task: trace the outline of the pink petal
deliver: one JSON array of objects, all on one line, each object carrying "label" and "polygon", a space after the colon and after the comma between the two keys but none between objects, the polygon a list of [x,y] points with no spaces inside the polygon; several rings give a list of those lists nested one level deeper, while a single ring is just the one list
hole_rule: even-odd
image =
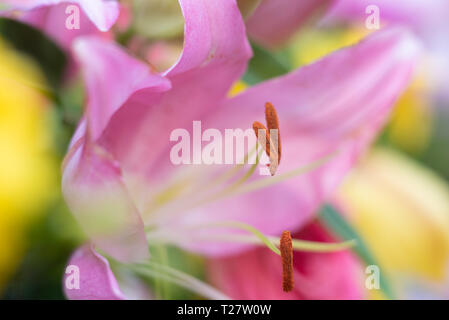
[{"label": "pink petal", "polygon": [[[271,80],[251,88],[222,106],[217,113],[204,121],[204,127],[216,128],[223,132],[224,128],[249,128],[254,120],[262,121],[265,101],[271,101],[278,110],[283,151],[282,159],[277,174],[281,174],[308,164],[334,152],[339,151],[329,162],[314,171],[264,189],[240,196],[220,201],[186,214],[172,222],[173,226],[233,220],[242,221],[250,224],[267,234],[279,234],[284,230],[298,230],[310,219],[322,203],[329,198],[386,121],[396,99],[409,83],[418,52],[416,41],[406,32],[396,29],[377,33],[355,46],[338,51],[313,64],[276,79]],[[183,244],[188,248],[206,253],[220,255],[235,252],[246,247],[240,244],[209,241]],[[204,239],[213,238],[217,230],[211,227],[191,236],[192,242],[195,237],[201,235]],[[253,179],[270,179],[258,176]]]},{"label": "pink petal", "polygon": [[287,40],[302,25],[313,17],[319,14],[332,1],[328,0],[263,0],[247,21],[247,28],[250,35],[255,41],[267,47],[275,47],[279,46]]},{"label": "pink petal", "polygon": [[[176,65],[166,73],[170,78],[190,71],[191,73],[196,72],[205,75],[207,71],[215,73],[217,71],[226,78],[220,80],[230,86],[246,68],[246,62],[251,56],[251,50],[245,34],[245,28],[238,8],[234,1],[200,0],[179,0],[185,20],[184,33],[184,47],[182,55]],[[207,79],[213,82],[217,82],[218,74],[213,77],[209,73]],[[223,91],[227,88],[219,88]]]},{"label": "pink petal", "polygon": [[356,21],[363,24],[372,12],[365,12],[369,6],[377,6],[379,10],[379,16],[381,24],[403,24],[418,30],[429,29],[425,32],[435,32],[434,27],[431,31],[428,27],[434,26],[439,23],[445,23],[449,9],[449,3],[444,0],[430,0],[426,1],[414,0],[397,0],[393,1],[385,0],[336,0],[333,4],[326,16],[324,20],[327,21],[333,20]]},{"label": "pink petal", "polygon": [[328,139],[338,140],[369,124],[365,120],[381,117],[390,110],[395,99],[408,84],[420,51],[419,45],[414,37],[404,29],[392,28],[377,32],[354,46],[337,51],[310,65],[301,68],[289,74],[252,87],[230,101],[218,116],[225,121],[224,114],[239,114],[239,117],[229,117],[232,121],[238,119],[240,123],[248,125],[260,111],[267,100],[272,102],[283,120],[281,129],[288,134],[313,133]]},{"label": "pink petal", "polygon": [[[63,171],[62,189],[66,202],[84,230],[93,240],[97,246],[113,257],[121,261],[134,261],[143,259],[148,257],[148,248],[142,220],[130,197],[122,180],[121,171],[118,165],[106,151],[97,145],[86,142],[84,136],[71,146]],[[86,127],[82,124],[76,135],[82,136]]]},{"label": "pink petal", "polygon": [[142,171],[150,176],[151,167],[155,168],[156,174],[162,172],[154,163],[158,160],[170,164],[167,154],[169,137],[172,130],[176,128],[191,127],[192,120],[200,119],[205,113],[213,112],[225,98],[230,87],[244,73],[251,51],[246,37],[245,28],[235,1],[183,0],[180,3],[185,19],[184,49],[178,62],[163,75],[171,81],[172,88],[157,99],[142,92],[129,99],[122,107],[120,111],[111,121],[102,141],[127,170],[131,170],[142,176]]},{"label": "pink petal", "polygon": [[[7,0],[7,4],[11,5],[11,9],[21,11],[20,20],[33,26],[41,30],[50,37],[64,49],[69,50],[72,43],[76,38],[86,35],[94,34],[106,38],[110,37],[110,33],[104,33],[109,30],[118,18],[119,10],[119,5],[117,1],[95,0],[74,0],[70,1],[60,0]],[[80,18],[79,29],[67,29],[66,24],[67,20],[73,12],[67,13],[66,11],[69,5],[74,5],[81,9],[79,17]]]},{"label": "pink petal", "polygon": [[337,23],[349,23],[361,27],[365,27],[365,22],[373,13],[373,11],[366,12],[367,8],[373,9],[369,6],[377,6],[379,12],[380,26],[402,25],[413,31],[418,35],[425,45],[426,53],[425,51],[426,77],[432,81],[432,90],[440,97],[444,100],[449,99],[449,94],[447,88],[449,81],[449,61],[447,58],[449,51],[449,45],[447,40],[447,31],[449,28],[449,2],[445,0],[430,0],[426,1],[414,0],[397,0],[393,1],[385,0],[378,0],[374,1],[366,0],[337,0],[322,21],[327,25],[331,26]]},{"label": "pink petal", "polygon": [[80,29],[69,30],[65,27],[67,16],[65,12],[67,4],[58,4],[60,5],[39,7],[27,12],[21,17],[21,21],[25,22],[41,30],[63,48],[68,51],[72,43],[76,38],[91,34],[99,34],[98,30],[92,22],[87,17],[85,13],[81,10],[80,17]]},{"label": "pink petal", "polygon": [[119,14],[119,3],[114,0],[5,0],[4,2],[9,5],[14,9],[18,10],[29,11],[35,9],[44,7],[57,6],[61,4],[64,6],[58,6],[63,9],[59,12],[63,18],[64,23],[58,27],[61,29],[65,29],[65,21],[68,16],[65,12],[66,7],[72,4],[78,4],[90,20],[99,30],[104,32],[109,30],[115,22]]},{"label": "pink petal", "polygon": [[[84,245],[76,250],[72,255],[69,261],[66,269],[67,271],[64,277],[64,291],[67,298],[73,300],[123,300],[125,298],[109,265],[109,262],[102,256],[90,245]],[[73,287],[73,279],[68,278],[77,271],[74,266],[78,268],[79,272],[79,288]]]},{"label": "pink petal", "polygon": [[89,18],[96,26],[99,30],[104,32],[109,30],[115,23],[119,16],[120,10],[120,6],[118,1],[104,0],[100,1],[84,0],[77,0],[79,4]]},{"label": "pink petal", "polygon": [[[235,256],[210,260],[208,267],[209,277],[216,285],[233,299],[358,299],[362,298],[362,282],[360,266],[350,252],[345,251],[328,253],[294,252],[294,278],[295,284],[293,292],[288,293],[282,292],[282,266],[280,257],[269,250],[261,247]],[[333,242],[333,238],[316,222],[305,227],[302,231],[294,235],[294,239],[325,242]]]},{"label": "pink petal", "polygon": [[105,129],[114,113],[136,92],[143,90],[149,94],[168,90],[171,87],[169,81],[156,74],[152,74],[149,66],[129,56],[118,46],[110,42],[94,37],[84,37],[76,41],[74,45],[74,53],[78,62],[82,69],[86,85],[88,98],[87,113],[87,117],[90,139],[97,140],[101,135]]}]

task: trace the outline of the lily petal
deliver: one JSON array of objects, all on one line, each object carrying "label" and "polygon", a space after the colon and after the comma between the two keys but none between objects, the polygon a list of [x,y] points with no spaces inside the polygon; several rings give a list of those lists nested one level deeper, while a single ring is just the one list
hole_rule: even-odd
[{"label": "lily petal", "polygon": [[[125,299],[124,295],[120,289],[119,285],[110,267],[109,262],[94,249],[91,245],[87,244],[77,249],[72,255],[68,263],[66,270],[71,272],[66,273],[64,279],[64,292],[67,298],[73,300],[121,300]],[[69,278],[79,271],[79,287],[78,289],[72,281],[77,281]],[[70,266],[78,267],[72,270]]]},{"label": "lily petal", "polygon": [[278,47],[288,39],[299,27],[305,23],[331,3],[331,0],[263,0],[253,13],[248,19],[246,23],[249,35],[257,42],[267,47]]},{"label": "lily petal", "polygon": [[[71,4],[78,4],[83,10],[92,23],[101,31],[108,31],[115,22],[119,14],[119,2],[112,0],[46,0],[4,0],[5,3],[15,10],[28,11],[45,7],[50,7],[57,6],[60,4],[65,4],[64,11],[60,12],[66,20],[67,16],[65,13],[65,7]],[[59,27],[64,28],[65,24],[64,24]]]},{"label": "lily petal", "polygon": [[[149,175],[150,168],[157,159],[169,163],[167,153],[170,134],[173,129],[190,127],[193,120],[201,119],[206,113],[214,112],[225,98],[227,93],[234,82],[242,76],[251,55],[251,50],[247,40],[243,21],[235,1],[185,0],[181,0],[180,3],[185,19],[184,49],[177,63],[162,76],[170,80],[172,88],[161,96],[160,101],[155,102],[154,97],[148,97],[143,94],[127,101],[122,107],[120,113],[111,119],[110,126],[104,136],[103,142],[127,170],[138,171],[139,176],[144,170]],[[162,170],[156,168],[157,174]],[[144,163],[141,159],[148,159]],[[152,107],[147,106],[151,103]]]},{"label": "lily petal", "polygon": [[94,37],[84,37],[77,40],[74,44],[74,53],[82,69],[87,90],[88,100],[87,111],[88,131],[91,140],[97,140],[101,135],[115,112],[136,92],[143,90],[148,94],[165,91],[169,89],[170,85],[169,81],[156,74],[152,74],[149,66],[129,56],[118,46],[110,42]]},{"label": "lily petal", "polygon": [[376,13],[376,8],[379,13],[381,26],[388,25],[402,25],[413,31],[418,35],[425,45],[426,52],[425,59],[425,69],[426,79],[432,79],[432,89],[438,97],[444,100],[449,99],[447,85],[449,82],[449,62],[447,58],[449,50],[446,31],[449,27],[448,21],[447,17],[449,13],[449,2],[444,0],[429,0],[424,2],[417,0],[398,0],[394,1],[382,0],[337,0],[323,19],[323,24],[331,26],[337,23],[349,23],[361,26]]},{"label": "lily petal", "polygon": [[[106,38],[110,36],[106,31],[110,29],[117,19],[119,14],[119,5],[117,1],[95,0],[74,0],[70,1],[64,0],[6,0],[11,7],[7,9],[6,14],[10,11],[16,11],[20,12],[19,19],[24,22],[29,24],[36,28],[40,29],[60,45],[64,49],[69,50],[73,41],[78,37],[93,34]],[[74,14],[73,11],[67,11],[68,6],[76,6],[80,9],[78,29],[68,29],[66,25],[69,18]]]},{"label": "lily petal", "polygon": [[[85,116],[73,138],[65,163],[62,183],[64,196],[69,206],[86,232],[101,249],[122,262],[144,259],[149,255],[142,221],[123,180],[121,166],[108,151],[99,144],[97,140],[102,134],[110,119],[131,96],[137,92],[144,92],[147,97],[152,95],[156,96],[170,87],[169,81],[157,75],[152,74],[148,66],[133,59],[116,46],[104,40],[92,37],[79,39],[75,42],[74,51],[79,63],[82,67],[88,91],[88,103]],[[91,197],[93,193],[97,194],[95,198]]]},{"label": "lily petal", "polygon": [[79,4],[89,18],[96,26],[99,30],[105,32],[109,30],[116,21],[119,15],[119,11],[120,6],[118,1],[112,1],[110,0],[106,1],[78,0]]},{"label": "lily petal", "polygon": [[310,65],[301,68],[286,75],[267,81],[248,89],[231,100],[221,109],[223,114],[218,115],[223,121],[236,118],[224,119],[224,114],[239,114],[239,122],[252,122],[266,101],[271,101],[283,118],[282,126],[283,132],[294,133],[309,132],[338,140],[349,133],[356,131],[374,116],[380,117],[390,110],[395,99],[408,84],[421,49],[415,37],[403,28],[391,28],[374,33],[356,45],[339,50]]},{"label": "lily petal", "polygon": [[373,13],[373,11],[366,12],[367,8],[375,6],[379,9],[380,18],[380,22],[392,22],[395,24],[404,24],[412,28],[416,31],[435,32],[434,28],[430,29],[430,27],[442,22],[448,21],[446,18],[449,11],[449,4],[443,0],[429,0],[425,2],[418,0],[398,0],[394,1],[384,0],[336,0],[327,13],[324,19],[325,22],[338,20],[355,21],[365,21],[369,15]]},{"label": "lily petal", "polygon": [[69,207],[87,234],[92,238],[96,245],[115,258],[121,261],[134,261],[148,258],[148,248],[141,218],[130,197],[122,180],[121,171],[119,166],[106,151],[97,145],[85,142],[84,137],[72,145],[66,160],[63,172],[62,187],[63,193]]}]

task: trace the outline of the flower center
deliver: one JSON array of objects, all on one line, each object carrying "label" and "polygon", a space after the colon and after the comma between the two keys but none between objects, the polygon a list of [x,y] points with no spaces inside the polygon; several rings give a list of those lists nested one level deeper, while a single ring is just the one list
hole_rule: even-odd
[{"label": "flower center", "polygon": [[[253,124],[253,130],[262,149],[258,150],[256,146],[245,156],[244,162],[220,174],[211,181],[207,181],[207,189],[200,183],[196,188],[194,183],[201,174],[198,170],[207,170],[203,167],[193,168],[185,181],[178,181],[164,190],[158,197],[162,202],[152,210],[146,212],[146,232],[148,243],[173,244],[181,244],[187,242],[203,241],[234,242],[251,243],[265,246],[281,257],[282,267],[282,286],[285,293],[293,290],[294,283],[293,276],[293,249],[320,252],[325,252],[345,249],[353,245],[353,242],[349,242],[330,244],[317,243],[299,240],[292,240],[290,231],[284,231],[281,237],[268,237],[252,226],[238,221],[222,221],[191,226],[176,226],[170,223],[176,216],[184,214],[188,211],[228,197],[236,196],[262,189],[308,172],[322,165],[336,154],[330,154],[307,165],[278,175],[274,177],[250,180],[258,164],[261,154],[265,151],[270,160],[269,167],[271,175],[275,175],[281,156],[281,146],[278,115],[273,105],[269,101],[265,105],[265,114],[266,126],[256,120]],[[256,151],[256,163],[252,164],[247,171],[243,170],[248,159]],[[244,234],[229,233],[227,230],[220,233],[219,228],[240,229]],[[219,230],[204,234],[198,231],[217,227]]]}]

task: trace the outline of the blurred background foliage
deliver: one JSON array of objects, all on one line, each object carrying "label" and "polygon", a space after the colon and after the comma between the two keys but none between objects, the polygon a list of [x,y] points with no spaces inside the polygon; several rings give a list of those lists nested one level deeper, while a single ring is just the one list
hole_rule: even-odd
[{"label": "blurred background foliage", "polygon": [[0,291],[4,298],[63,298],[61,288],[61,276],[68,256],[81,238],[79,231],[61,198],[59,186],[60,174],[59,166],[74,127],[66,127],[61,120],[65,115],[65,108],[59,99],[66,58],[64,53],[51,41],[38,31],[21,23],[6,19],[0,19],[0,150],[0,251]]},{"label": "blurred background foliage", "polygon": [[[80,118],[85,97],[83,85],[78,76],[67,77],[68,56],[60,48],[39,31],[16,21],[0,18],[0,294],[5,299],[25,298],[62,299],[62,277],[67,260],[73,249],[83,242],[84,236],[65,205],[60,193],[60,166],[69,141]],[[433,99],[425,72],[419,74],[399,100],[389,123],[379,137],[373,150],[343,185],[341,193],[349,213],[349,222],[335,220],[331,207],[324,207],[320,217],[342,238],[360,238],[364,245],[357,254],[368,264],[378,261],[395,280],[399,274],[444,283],[449,250],[448,216],[449,144],[449,107],[442,101]],[[182,48],[183,19],[179,7],[163,1],[135,0],[132,5],[126,1],[136,15],[132,25],[116,30],[117,41],[129,47],[141,58],[147,60],[157,71],[167,69],[177,58]],[[259,82],[282,74],[313,61],[341,47],[354,44],[366,35],[367,31],[351,27],[327,29],[306,27],[299,32],[284,49],[270,52],[252,43],[254,55],[242,80],[233,90],[232,95]],[[180,269],[201,279],[205,278],[202,258],[174,248],[151,248],[154,259]],[[148,280],[158,298],[184,299],[197,297],[172,285]],[[259,1],[240,2],[241,10],[249,14]],[[396,252],[390,242],[402,243],[401,252]],[[379,241],[378,233],[386,233],[385,239]],[[377,177],[388,177],[380,182]],[[395,193],[387,192],[394,187]]]}]

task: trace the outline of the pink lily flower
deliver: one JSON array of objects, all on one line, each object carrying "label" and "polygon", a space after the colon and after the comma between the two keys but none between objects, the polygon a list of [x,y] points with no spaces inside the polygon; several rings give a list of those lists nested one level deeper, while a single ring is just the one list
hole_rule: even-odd
[{"label": "pink lily flower", "polygon": [[[333,299],[350,300],[363,298],[362,277],[361,267],[356,258],[349,251],[343,251],[327,253],[307,252],[293,252],[294,270],[293,274],[295,286],[292,292],[285,293],[280,285],[282,281],[282,267],[277,256],[265,248],[257,248],[235,256],[211,259],[208,264],[208,273],[212,283],[233,299],[250,300],[256,299],[273,300],[293,299],[298,300],[322,300]],[[294,235],[294,238],[311,241],[328,242],[335,241],[318,222],[312,222]]]},{"label": "pink lily flower", "polygon": [[328,7],[332,0],[263,0],[248,19],[246,23],[249,35],[258,43],[268,48],[278,47],[287,41],[300,27],[313,18],[319,15]]},{"label": "pink lily flower", "polygon": [[[329,197],[384,123],[395,100],[408,83],[419,51],[415,40],[404,30],[389,30],[372,36],[354,47],[341,50],[311,65],[253,87],[233,98],[227,96],[230,87],[241,77],[251,56],[243,21],[235,1],[180,0],[185,22],[184,50],[177,63],[163,74],[153,74],[147,65],[131,57],[115,44],[93,37],[75,41],[75,54],[84,74],[88,97],[85,114],[74,136],[63,167],[63,192],[68,205],[91,240],[98,248],[119,261],[139,261],[148,257],[148,243],[170,243],[205,254],[219,256],[241,252],[254,244],[232,242],[239,231],[222,223],[231,221],[250,224],[268,235],[278,235],[284,230],[298,230],[308,222],[322,202]],[[170,134],[177,128],[191,129],[193,120],[201,120],[204,128],[237,128],[246,129],[263,116],[263,105],[270,100],[279,114],[283,151],[277,177],[254,176],[219,200],[211,201],[209,196],[213,190],[229,187],[216,175],[227,169],[234,173],[236,168],[222,165],[173,165],[170,160]],[[317,169],[287,180],[292,171],[323,158],[338,149],[338,153]]]},{"label": "pink lily flower", "polygon": [[[65,49],[69,49],[74,39],[80,36],[91,34],[101,35],[110,29],[117,19],[119,14],[119,3],[114,0],[13,0],[4,0],[7,9],[3,14],[12,12],[16,17],[17,13],[20,20],[40,29],[54,40]],[[79,25],[75,28],[68,29],[67,24],[69,19],[70,24],[75,22],[70,19],[71,15],[76,18],[78,16],[70,9],[75,6],[79,11]]]}]

